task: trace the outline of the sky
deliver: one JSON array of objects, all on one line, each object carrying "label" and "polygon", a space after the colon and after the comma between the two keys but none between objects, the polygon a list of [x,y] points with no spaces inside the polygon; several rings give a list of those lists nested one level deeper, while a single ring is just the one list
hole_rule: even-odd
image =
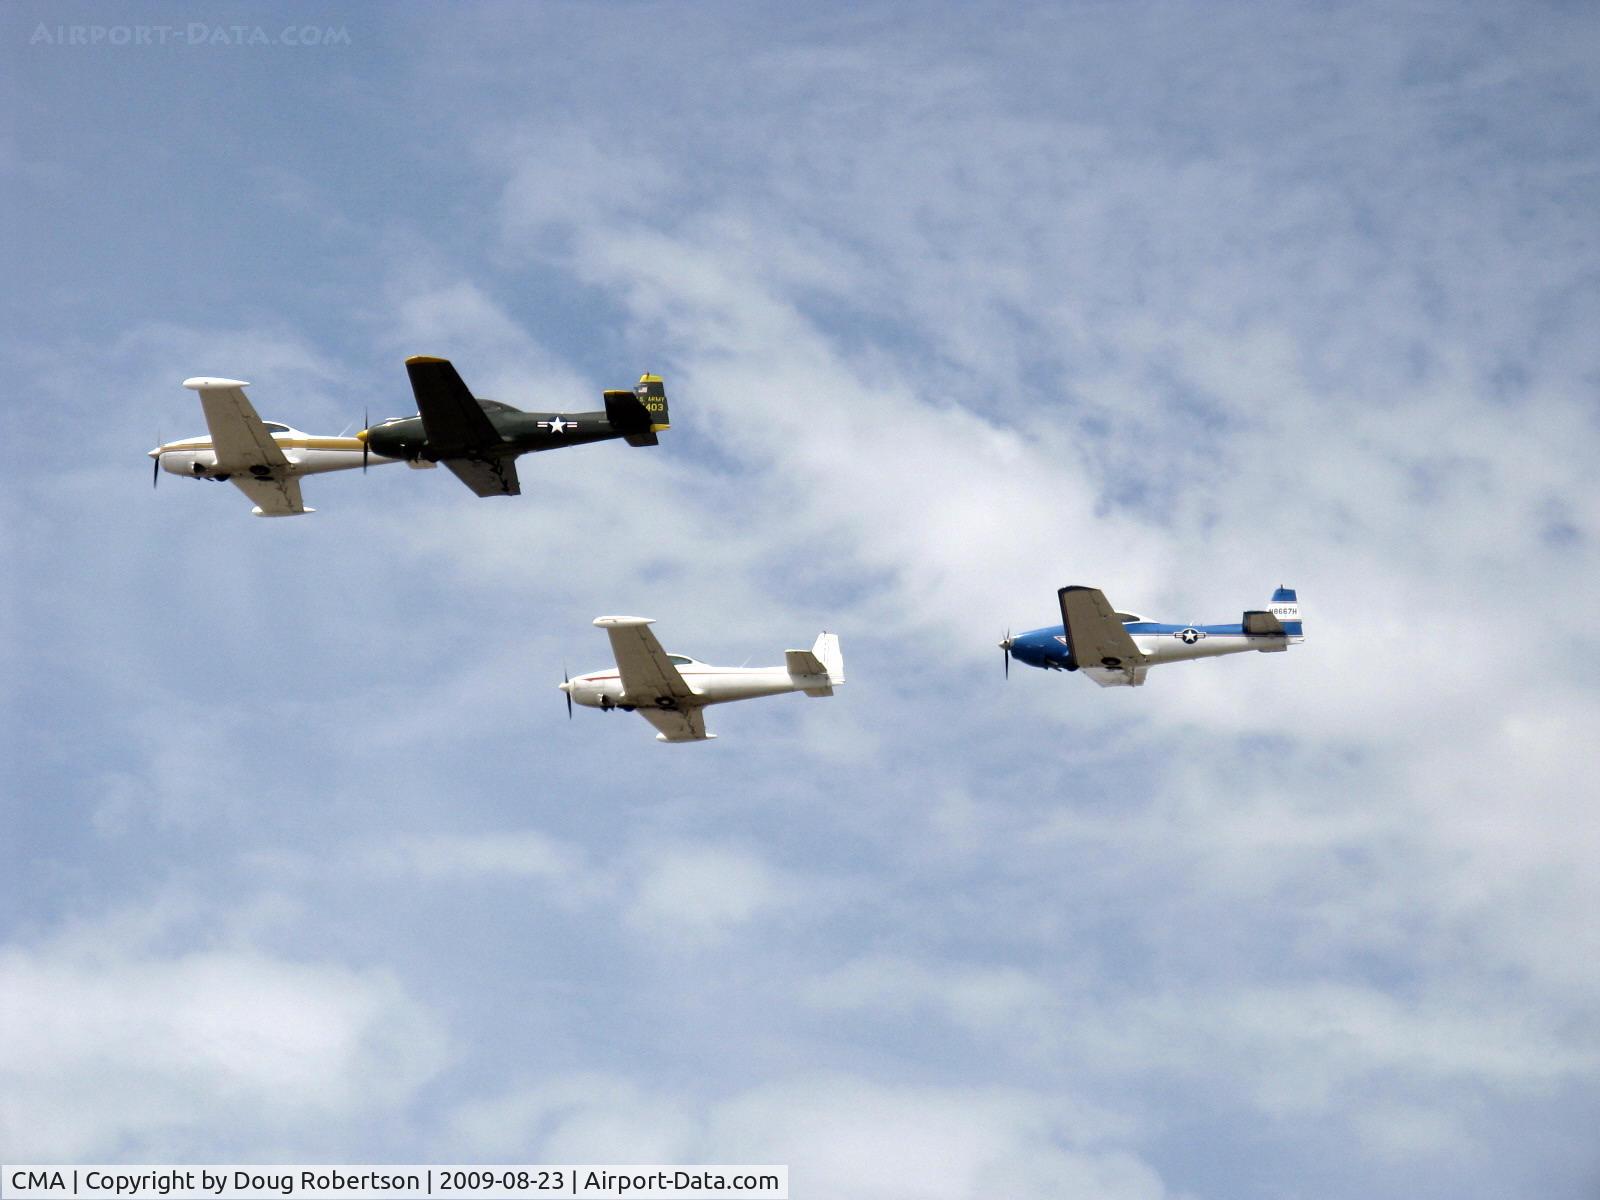
[{"label": "sky", "polygon": [[[11,2],[0,8],[6,469],[0,492],[0,1159],[12,1162],[737,1162],[789,1164],[795,1197],[1232,1200],[1600,1197],[1600,643],[1588,621],[1600,576],[1599,12],[1584,3],[1474,3],[107,5]],[[530,408],[581,410],[648,371],[665,377],[674,425],[650,451],[609,444],[522,460],[522,497],[479,500],[445,473],[386,468],[308,480],[309,517],[259,522],[236,490],[169,477],[152,491],[147,448],[204,429],[187,376],[243,378],[264,418],[327,434],[414,411],[401,364],[411,353],[450,356],[474,392]],[[560,676],[609,664],[597,614],[650,615],[667,649],[737,665],[840,633],[850,682],[826,701],[794,696],[711,710],[712,743],[662,747],[636,717],[564,709]],[[1002,634],[1052,624],[1060,585],[1100,586],[1119,608],[1173,621],[1223,621],[1297,587],[1308,639],[1287,654],[1164,667],[1136,690],[1001,663]]]}]

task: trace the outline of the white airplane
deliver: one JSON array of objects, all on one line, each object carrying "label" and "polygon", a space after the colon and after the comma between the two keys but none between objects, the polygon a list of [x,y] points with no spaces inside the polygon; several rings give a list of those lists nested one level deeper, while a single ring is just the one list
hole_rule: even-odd
[{"label": "white airplane", "polygon": [[784,666],[752,668],[714,667],[683,655],[667,654],[649,627],[652,619],[629,616],[604,616],[595,619],[593,624],[607,631],[618,666],[565,679],[559,687],[567,696],[569,716],[573,702],[605,710],[637,711],[657,729],[658,742],[687,742],[715,738],[705,728],[703,708],[708,705],[799,691],[814,697],[832,695],[834,687],[846,682],[838,635],[822,632],[810,650],[786,650]]},{"label": "white airplane", "polygon": [[311,435],[279,423],[263,422],[245,395],[246,381],[198,376],[184,381],[183,386],[199,393],[209,434],[163,444],[148,452],[154,461],[153,483],[162,470],[178,475],[215,481],[231,481],[254,502],[253,515],[266,517],[289,516],[315,511],[302,503],[299,476],[360,468],[400,461],[370,453],[361,438]]},{"label": "white airplane", "polygon": [[1030,631],[1001,641],[1008,675],[1011,656],[1031,666],[1052,670],[1078,671],[1101,686],[1142,686],[1150,666],[1249,651],[1279,652],[1305,640],[1296,590],[1280,586],[1275,590],[1267,609],[1244,611],[1240,623],[1207,625],[1160,623],[1132,613],[1116,611],[1099,589],[1069,585],[1058,590],[1062,624]]}]

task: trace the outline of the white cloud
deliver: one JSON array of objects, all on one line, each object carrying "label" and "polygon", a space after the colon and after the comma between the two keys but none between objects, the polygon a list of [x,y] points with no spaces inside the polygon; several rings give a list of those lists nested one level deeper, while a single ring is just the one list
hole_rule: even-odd
[{"label": "white cloud", "polygon": [[541,1161],[710,1162],[789,1165],[792,1189],[849,1200],[910,1196],[954,1199],[996,1195],[1104,1200],[1154,1200],[1171,1195],[1155,1171],[1122,1145],[1130,1134],[1126,1122],[1080,1102],[1021,1089],[880,1084],[848,1073],[796,1074],[710,1101],[672,1092],[649,1092],[628,1079],[590,1075],[565,1077],[459,1108],[448,1126],[443,1154],[466,1152],[486,1161],[533,1146]]},{"label": "white cloud", "polygon": [[502,876],[534,878],[567,885],[584,873],[584,864],[576,849],[536,830],[515,830],[488,834],[465,835],[459,834],[412,835],[373,847],[366,855],[366,863],[376,871],[417,876],[424,879],[445,879]]},{"label": "white cloud", "polygon": [[126,1155],[180,1159],[219,1145],[258,1148],[286,1138],[304,1143],[328,1125],[401,1110],[446,1061],[445,1037],[435,1020],[389,972],[322,963],[299,963],[248,949],[195,949],[168,953],[113,939],[109,929],[103,937],[84,931],[50,945],[7,948],[0,958],[0,1122],[9,1155],[37,1160],[105,1158]]},{"label": "white cloud", "polygon": [[757,853],[737,847],[708,844],[668,844],[640,848],[633,857],[639,877],[625,918],[639,932],[670,947],[707,948],[749,924],[794,900],[794,890],[781,873]]},{"label": "white cloud", "polygon": [[511,1161],[505,1155],[526,1156],[535,1145],[541,1162],[691,1162],[697,1150],[697,1124],[671,1096],[652,1096],[634,1082],[610,1076],[585,1074],[563,1077],[463,1105],[452,1115],[441,1139],[443,1154],[466,1153],[478,1161]]},{"label": "white cloud", "polygon": [[1039,1039],[1049,1039],[1051,1027],[1061,1014],[1057,994],[1039,979],[1015,967],[935,967],[906,958],[875,956],[856,960],[811,980],[803,991],[806,1002],[824,1010],[860,1011],[868,1010],[902,1019],[920,1019],[930,1010],[984,1039],[1001,1039],[1025,1052],[1040,1050]]},{"label": "white cloud", "polygon": [[844,1075],[818,1075],[777,1082],[724,1102],[711,1117],[711,1142],[752,1159],[794,1163],[793,1186],[851,1200],[908,1196],[951,1199],[992,1195],[1154,1200],[1169,1195],[1158,1174],[1133,1154],[1103,1145],[1103,1114],[1022,1089],[883,1085]]}]

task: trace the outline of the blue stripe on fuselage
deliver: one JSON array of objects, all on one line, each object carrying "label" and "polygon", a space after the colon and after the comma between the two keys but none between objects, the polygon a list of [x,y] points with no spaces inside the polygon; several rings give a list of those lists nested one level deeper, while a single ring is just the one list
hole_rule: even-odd
[{"label": "blue stripe on fuselage", "polygon": [[[1012,638],[1011,655],[1026,665],[1047,669],[1066,669],[1072,661],[1063,627],[1055,626],[1028,631]],[[1190,625],[1143,621],[1123,624],[1124,629],[1132,636],[1174,636],[1191,627],[1209,637],[1258,638],[1264,636],[1247,634],[1241,623],[1212,625]],[[1300,622],[1284,622],[1286,636],[1301,636]]]}]

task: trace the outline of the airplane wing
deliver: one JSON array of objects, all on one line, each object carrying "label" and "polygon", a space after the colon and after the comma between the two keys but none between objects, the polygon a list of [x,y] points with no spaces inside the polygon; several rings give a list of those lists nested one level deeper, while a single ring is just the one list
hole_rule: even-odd
[{"label": "airplane wing", "polygon": [[294,476],[256,478],[248,475],[234,474],[229,478],[255,505],[254,514],[261,516],[282,516],[297,515],[315,510],[308,509],[303,505],[299,478]]},{"label": "airplane wing", "polygon": [[611,642],[625,695],[630,701],[639,703],[642,711],[661,697],[681,701],[692,699],[695,694],[666,654],[659,642],[648,627],[652,623],[649,619],[634,617],[600,617],[593,624],[605,629]]},{"label": "airplane wing", "polygon": [[406,366],[427,440],[438,459],[447,460],[499,445],[501,436],[448,359],[425,356],[414,356],[406,360]]},{"label": "airplane wing", "polygon": [[1146,665],[1147,660],[1117,618],[1115,611],[1099,589],[1078,586],[1060,588],[1058,595],[1070,650],[1080,668],[1102,668],[1112,671]]},{"label": "airplane wing", "polygon": [[717,735],[706,733],[703,711],[699,706],[683,710],[665,710],[657,708],[638,708],[638,712],[658,730],[658,741],[677,742],[712,739]]},{"label": "airplane wing", "polygon": [[246,471],[253,467],[283,468],[289,465],[284,453],[271,436],[243,390],[248,384],[234,380],[197,378],[184,381],[184,386],[198,392],[217,459],[216,470],[220,473]]},{"label": "airplane wing", "polygon": [[444,458],[442,464],[479,496],[520,495],[520,485],[513,457],[490,459]]}]

